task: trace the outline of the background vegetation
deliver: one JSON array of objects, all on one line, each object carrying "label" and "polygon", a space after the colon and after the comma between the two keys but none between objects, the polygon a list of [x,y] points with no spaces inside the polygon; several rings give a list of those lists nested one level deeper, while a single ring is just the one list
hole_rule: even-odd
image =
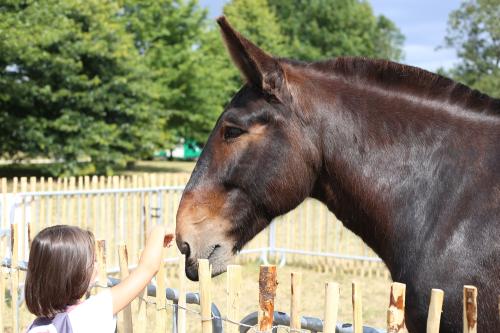
[{"label": "background vegetation", "polygon": [[[42,157],[52,163],[44,164],[44,172],[54,175],[70,175],[95,173],[110,174],[134,161],[150,157],[156,149],[173,145],[180,137],[193,138],[203,144],[225,104],[243,83],[227,55],[214,22],[195,0],[41,0],[1,0],[0,5],[0,158],[16,162]],[[344,55],[357,55],[402,61],[404,56],[402,49],[404,37],[392,21],[383,16],[376,16],[367,0],[231,0],[224,8],[224,13],[235,27],[272,54],[303,60],[317,60]],[[498,97],[500,89],[500,32],[498,0],[467,0],[450,15],[448,36],[444,46],[456,48],[462,62],[446,74]]]}]

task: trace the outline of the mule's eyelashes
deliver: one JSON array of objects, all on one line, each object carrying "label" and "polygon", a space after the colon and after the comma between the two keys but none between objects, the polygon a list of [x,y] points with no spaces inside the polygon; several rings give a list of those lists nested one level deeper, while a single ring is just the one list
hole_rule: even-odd
[{"label": "mule's eyelashes", "polygon": [[246,132],[242,129],[237,127],[229,126],[225,126],[223,129],[223,136],[224,140],[229,140],[234,139],[240,136]]}]

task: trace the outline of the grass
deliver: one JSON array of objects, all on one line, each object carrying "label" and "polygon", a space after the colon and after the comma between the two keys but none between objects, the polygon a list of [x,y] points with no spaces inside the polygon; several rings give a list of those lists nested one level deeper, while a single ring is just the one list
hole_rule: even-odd
[{"label": "grass", "polygon": [[[171,161],[154,160],[150,161],[138,161],[126,168],[115,170],[116,175],[128,175],[146,173],[190,173],[194,168],[196,162],[188,161]],[[51,176],[47,169],[48,163],[36,163],[32,164],[28,163],[18,163],[6,164],[0,163],[0,177],[12,178],[15,177],[49,177]]]}]

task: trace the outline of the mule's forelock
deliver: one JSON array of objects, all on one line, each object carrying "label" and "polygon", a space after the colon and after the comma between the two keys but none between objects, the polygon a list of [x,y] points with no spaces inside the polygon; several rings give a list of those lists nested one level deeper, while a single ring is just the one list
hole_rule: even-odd
[{"label": "mule's forelock", "polygon": [[287,88],[285,71],[278,60],[261,49],[243,36],[232,27],[223,15],[217,19],[226,46],[234,63],[238,67],[248,84],[261,90],[268,95],[272,96],[282,102],[289,98],[289,93]]}]

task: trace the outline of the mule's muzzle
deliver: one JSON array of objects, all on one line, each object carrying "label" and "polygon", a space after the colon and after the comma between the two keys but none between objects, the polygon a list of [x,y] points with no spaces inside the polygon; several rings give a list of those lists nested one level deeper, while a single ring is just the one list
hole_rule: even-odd
[{"label": "mule's muzzle", "polygon": [[181,240],[177,240],[177,245],[182,255],[183,254],[187,257],[185,258],[189,258],[190,254],[190,247],[189,243],[186,242]]}]

